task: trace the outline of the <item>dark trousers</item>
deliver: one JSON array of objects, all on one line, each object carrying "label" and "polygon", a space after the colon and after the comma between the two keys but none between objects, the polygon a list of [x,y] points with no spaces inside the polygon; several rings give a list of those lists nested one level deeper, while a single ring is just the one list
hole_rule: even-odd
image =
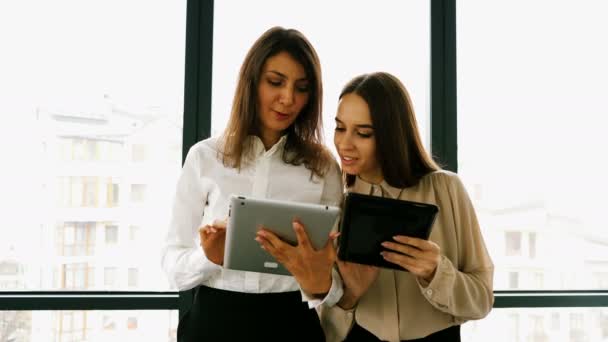
[{"label": "dark trousers", "polygon": [[[430,335],[423,338],[411,340],[407,340],[405,341],[428,342],[460,342],[460,326],[456,325],[434,333]],[[348,335],[344,342],[380,342],[381,340],[371,333],[362,327],[355,323],[355,324]]]},{"label": "dark trousers", "polygon": [[308,308],[308,304],[302,301],[300,292],[294,292],[263,294],[245,293],[221,290],[203,286],[199,286],[195,291],[192,308],[179,320],[177,333],[179,342],[204,342],[245,340],[252,341],[325,341],[324,335],[316,311]]}]

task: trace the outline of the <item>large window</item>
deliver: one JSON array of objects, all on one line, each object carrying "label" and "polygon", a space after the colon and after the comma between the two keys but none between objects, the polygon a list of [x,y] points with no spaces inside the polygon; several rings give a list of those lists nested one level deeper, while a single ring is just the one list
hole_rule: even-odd
[{"label": "large window", "polygon": [[[571,1],[518,1],[461,1],[457,3],[458,147],[458,169],[474,200],[488,248],[495,264],[494,290],[608,290],[604,276],[608,271],[608,239],[604,214],[608,206],[605,196],[608,190],[608,181],[604,174],[608,164],[606,131],[608,107],[605,100],[608,52],[606,41],[608,2],[597,0]],[[483,341],[502,335],[505,341],[600,341],[606,339],[606,310],[598,308],[573,308],[529,309],[519,308],[494,310],[488,319],[467,325],[468,331],[474,330],[469,341]],[[561,300],[557,293],[548,293],[544,304]]]},{"label": "large window", "polygon": [[[495,288],[499,290],[510,288],[537,290],[608,289],[598,275],[608,271],[608,239],[604,214],[607,208],[608,179],[604,175],[608,162],[606,131],[608,106],[605,100],[608,52],[605,37],[608,27],[603,15],[608,12],[608,2],[586,0],[582,1],[464,1],[458,3],[458,150],[459,172],[472,192],[487,242],[496,267]],[[514,281],[513,272],[519,273],[519,281]]]},{"label": "large window", "polygon": [[[242,1],[229,0],[215,2],[213,53],[213,81],[212,134],[220,134],[228,121],[239,69],[246,53],[255,40],[266,30],[273,26],[298,29],[311,41],[321,60],[324,92],[323,103],[323,116],[326,142],[333,150],[333,138],[334,122],[340,90],[350,79],[360,74],[378,71],[386,71],[398,76],[408,89],[413,100],[424,142],[428,145],[430,27],[430,6],[428,1],[324,1],[316,0],[292,5],[278,0]],[[235,30],[236,26],[244,29]]]},{"label": "large window", "polygon": [[[186,1],[90,1],[62,0],[46,2],[27,0],[0,4],[0,33],[2,44],[0,75],[0,153],[2,160],[0,202],[2,209],[2,225],[0,229],[0,289],[7,291],[74,291],[109,290],[150,291],[169,290],[169,285],[160,268],[159,251],[168,223],[176,180],[181,167],[186,19]],[[32,334],[44,334],[44,340],[71,341],[90,340],[102,330],[102,318],[94,314],[45,312],[49,317],[39,320],[37,314],[3,315],[14,320],[29,320],[14,325],[16,337],[29,330]],[[152,325],[135,311],[132,316],[116,319],[116,332],[133,331],[123,339],[130,340]],[[168,341],[171,336],[167,330],[153,340]],[[5,331],[0,321],[0,342]],[[31,335],[18,341],[37,340]],[[139,227],[142,233],[135,235],[133,227]]]}]

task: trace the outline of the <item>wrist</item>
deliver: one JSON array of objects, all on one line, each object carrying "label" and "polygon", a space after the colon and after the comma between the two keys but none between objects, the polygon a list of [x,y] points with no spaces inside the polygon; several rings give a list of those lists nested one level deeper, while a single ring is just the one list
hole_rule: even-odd
[{"label": "wrist", "polygon": [[329,292],[331,288],[332,284],[332,279],[330,274],[329,279],[323,282],[313,282],[313,286],[311,286],[307,288],[302,287],[305,293],[314,298],[324,298]]},{"label": "wrist", "polygon": [[343,295],[337,304],[339,307],[345,310],[349,310],[353,309],[356,305],[359,299],[358,297],[353,294],[349,291],[345,289]]}]

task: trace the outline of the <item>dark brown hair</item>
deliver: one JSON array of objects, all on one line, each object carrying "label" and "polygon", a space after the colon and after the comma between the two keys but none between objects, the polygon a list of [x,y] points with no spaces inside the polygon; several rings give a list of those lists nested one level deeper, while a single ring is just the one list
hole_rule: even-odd
[{"label": "dark brown hair", "polygon": [[259,135],[258,87],[261,77],[262,69],[267,59],[285,51],[303,66],[310,85],[308,101],[291,126],[286,129],[287,138],[282,158],[285,163],[304,166],[319,176],[323,176],[329,167],[332,157],[322,143],[322,91],[321,72],[319,59],[313,47],[303,34],[294,29],[287,29],[280,27],[273,27],[265,32],[253,45],[248,52],[241,67],[232,107],[231,115],[227,126],[222,135],[223,146],[220,148],[224,165],[240,169],[244,157],[250,150],[251,146],[246,144],[248,135]]},{"label": "dark brown hair", "polygon": [[[409,94],[403,84],[394,76],[385,72],[374,73],[361,75],[351,80],[342,90],[339,97],[340,99],[347,94],[353,93],[358,95],[365,100],[369,108],[376,141],[376,157],[380,166],[385,181],[393,187],[402,188],[416,185],[423,176],[440,168],[425,150],[421,140],[413,107]],[[352,185],[355,179],[355,175],[345,174],[346,186]]]}]

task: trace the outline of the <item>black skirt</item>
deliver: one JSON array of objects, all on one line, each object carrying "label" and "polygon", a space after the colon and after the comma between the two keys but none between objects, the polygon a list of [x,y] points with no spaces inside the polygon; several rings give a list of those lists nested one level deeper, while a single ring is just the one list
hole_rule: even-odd
[{"label": "black skirt", "polygon": [[[405,341],[428,342],[460,342],[460,326],[456,325],[436,332],[430,335],[423,338],[411,340],[407,340]],[[344,342],[379,342],[382,341],[370,332],[359,325],[355,323]]]},{"label": "black skirt", "polygon": [[300,292],[270,293],[257,294],[228,291],[203,286],[199,286],[195,291],[192,307],[179,321],[177,334],[179,342],[236,341],[325,341],[323,332],[316,311],[308,308],[308,304],[302,301]]}]

